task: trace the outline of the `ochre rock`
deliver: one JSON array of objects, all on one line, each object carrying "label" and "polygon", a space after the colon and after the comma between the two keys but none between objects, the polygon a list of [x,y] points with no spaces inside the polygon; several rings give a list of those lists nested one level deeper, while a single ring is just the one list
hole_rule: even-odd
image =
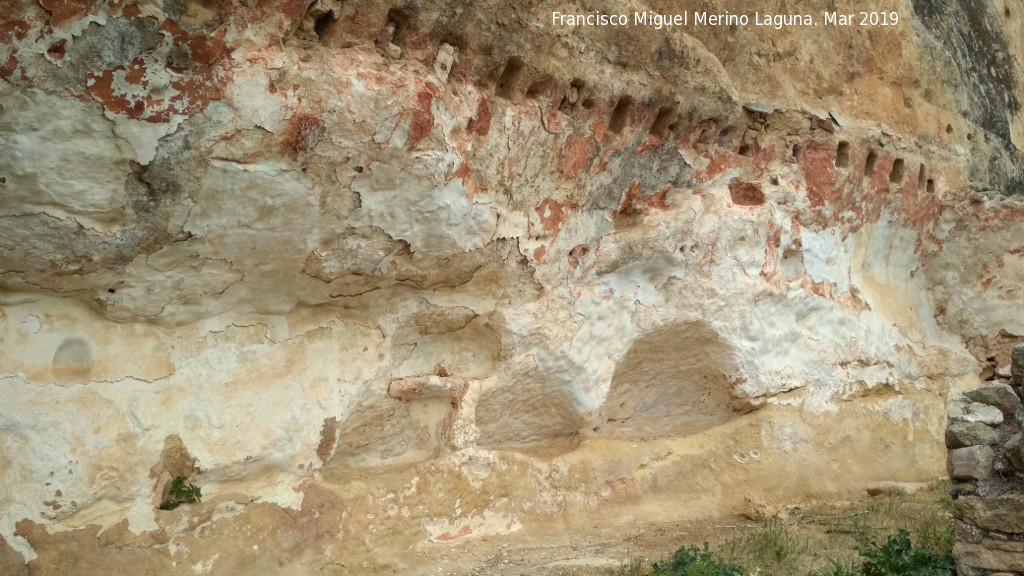
[{"label": "ochre rock", "polygon": [[[995,379],[1023,335],[1024,225],[1019,66],[1024,11],[967,1],[897,3],[898,26],[571,27],[552,23],[552,12],[618,11],[617,3],[256,1],[110,2],[14,0],[0,17],[0,470],[0,572],[81,575],[121,573],[436,573],[439,550],[507,539],[567,540],[575,531],[742,512],[754,501],[769,509],[891,482],[924,483],[944,474],[945,396]],[[154,487],[179,474],[202,488],[203,501],[155,510]],[[632,4],[630,14],[678,12],[678,3],[654,0]],[[706,9],[737,14],[753,9],[747,0],[708,0]],[[835,0],[836,12],[857,15],[861,2]]]}]

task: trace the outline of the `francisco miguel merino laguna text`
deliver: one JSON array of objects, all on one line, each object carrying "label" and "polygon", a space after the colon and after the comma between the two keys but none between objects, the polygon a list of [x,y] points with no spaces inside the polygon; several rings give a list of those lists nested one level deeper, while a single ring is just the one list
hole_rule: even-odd
[{"label": "francisco miguel merino laguna text", "polygon": [[[571,26],[645,26],[657,29],[676,26],[746,26],[752,23],[757,26],[769,26],[778,29],[789,26],[816,26],[815,18],[808,14],[763,14],[755,11],[753,18],[746,14],[697,12],[685,12],[678,14],[662,14],[650,11],[646,12],[633,12],[632,17],[627,14],[606,14],[602,13],[582,14],[568,14],[552,11],[552,25]],[[855,23],[853,16],[834,12],[824,12],[824,23],[831,25],[851,25]],[[874,25],[880,25],[879,21],[870,23]],[[897,18],[896,13],[891,14]]]}]

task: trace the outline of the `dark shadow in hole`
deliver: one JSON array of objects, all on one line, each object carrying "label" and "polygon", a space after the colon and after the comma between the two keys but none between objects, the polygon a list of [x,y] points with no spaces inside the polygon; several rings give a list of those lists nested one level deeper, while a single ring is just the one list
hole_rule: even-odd
[{"label": "dark shadow in hole", "polygon": [[676,120],[677,116],[675,107],[671,106],[664,106],[659,109],[658,114],[650,130],[650,134],[659,138],[665,138],[673,128],[671,127],[677,125]]},{"label": "dark shadow in hole", "polygon": [[324,38],[334,26],[336,21],[333,12],[328,12],[315,19],[314,24],[314,31],[319,41],[322,41]]},{"label": "dark shadow in hole", "polygon": [[503,98],[510,98],[514,91],[515,86],[522,74],[524,64],[523,60],[515,56],[513,56],[508,59],[500,76],[496,88],[496,95]]},{"label": "dark shadow in hole", "polygon": [[903,159],[896,159],[893,164],[892,170],[890,174],[890,183],[898,185],[903,182],[905,170],[905,163]]},{"label": "dark shadow in hole", "polygon": [[934,179],[928,179],[926,185],[926,192],[929,193],[934,193],[935,191],[935,183]]},{"label": "dark shadow in hole", "polygon": [[798,143],[794,143],[792,147],[792,151],[791,152],[793,160],[800,161],[803,149],[802,145]]},{"label": "dark shadow in hole", "polygon": [[837,148],[837,152],[835,162],[835,166],[839,168],[848,168],[850,163],[850,144],[846,141],[839,141]]},{"label": "dark shadow in hole", "polygon": [[608,131],[614,134],[618,134],[622,132],[627,120],[629,111],[633,104],[633,98],[627,95],[620,97],[617,104],[611,113],[611,117],[609,123]]},{"label": "dark shadow in hole", "polygon": [[748,143],[742,142],[739,147],[738,151],[739,155],[747,157],[753,157],[753,147]]},{"label": "dark shadow in hole", "polygon": [[864,177],[870,177],[874,170],[877,159],[877,154],[874,150],[870,150],[868,154],[865,162],[864,169]]}]

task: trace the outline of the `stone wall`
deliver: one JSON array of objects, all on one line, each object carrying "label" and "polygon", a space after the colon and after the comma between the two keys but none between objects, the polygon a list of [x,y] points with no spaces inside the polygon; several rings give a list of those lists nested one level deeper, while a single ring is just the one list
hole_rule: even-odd
[{"label": "stone wall", "polygon": [[1024,345],[1013,349],[1013,386],[1001,383],[971,390],[951,400],[946,440],[949,449],[948,470],[954,483],[951,492],[955,499],[954,510],[957,540],[954,549],[959,576],[987,576],[991,574],[1024,574],[1024,435],[1022,431],[1024,412],[1020,398],[1021,391],[1020,382],[1024,374]]}]

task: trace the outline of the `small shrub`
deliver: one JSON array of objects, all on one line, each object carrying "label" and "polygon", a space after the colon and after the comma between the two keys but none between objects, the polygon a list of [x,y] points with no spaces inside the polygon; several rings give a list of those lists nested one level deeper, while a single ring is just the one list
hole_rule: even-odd
[{"label": "small shrub", "polygon": [[162,502],[159,507],[162,510],[173,510],[183,503],[188,503],[200,501],[202,496],[200,487],[193,484],[186,484],[186,478],[182,476],[178,476],[172,482],[168,494],[169,497]]},{"label": "small shrub", "polygon": [[911,544],[909,533],[902,528],[896,535],[890,537],[883,547],[873,541],[867,549],[856,548],[865,561],[860,569],[863,576],[951,576],[955,574],[953,561],[949,554],[943,555],[937,554],[927,547],[914,548]]},{"label": "small shrub", "polygon": [[744,569],[740,566],[724,563],[714,559],[706,541],[702,550],[694,546],[686,547],[678,549],[670,562],[656,562],[652,564],[653,572],[648,576],[744,576]]}]

